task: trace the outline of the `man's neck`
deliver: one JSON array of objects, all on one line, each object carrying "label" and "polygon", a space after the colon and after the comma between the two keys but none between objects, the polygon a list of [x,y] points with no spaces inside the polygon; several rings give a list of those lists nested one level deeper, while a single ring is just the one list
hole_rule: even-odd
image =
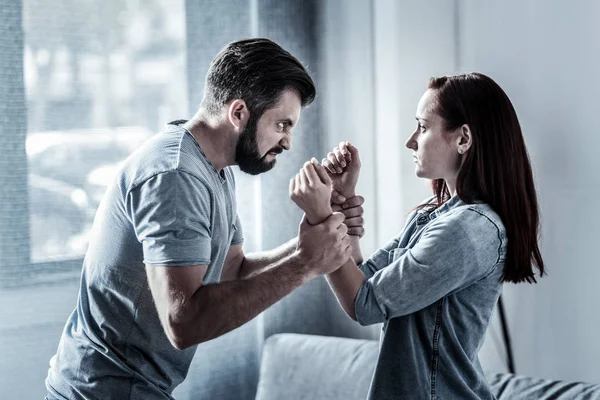
[{"label": "man's neck", "polygon": [[203,118],[201,115],[197,114],[183,125],[192,135],[197,142],[208,159],[220,174],[223,168],[231,165],[235,165],[235,151],[236,141],[231,132],[226,129],[225,124],[219,121],[215,118]]}]

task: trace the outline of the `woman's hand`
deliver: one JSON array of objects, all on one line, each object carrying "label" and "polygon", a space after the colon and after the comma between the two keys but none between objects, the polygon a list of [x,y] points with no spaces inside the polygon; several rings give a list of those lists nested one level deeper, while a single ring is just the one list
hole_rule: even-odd
[{"label": "woman's hand", "polygon": [[340,142],[339,146],[334,148],[332,152],[328,153],[327,157],[322,160],[322,164],[327,170],[332,181],[332,189],[340,195],[347,199],[355,196],[355,192],[356,186],[359,176],[361,165],[358,149],[348,142]]},{"label": "woman's hand", "polygon": [[327,173],[324,167],[323,168],[314,157],[311,161],[307,161],[297,175],[290,180],[289,193],[291,199],[305,212],[308,223],[312,225],[318,224],[326,219],[333,213],[330,203],[332,182]]}]

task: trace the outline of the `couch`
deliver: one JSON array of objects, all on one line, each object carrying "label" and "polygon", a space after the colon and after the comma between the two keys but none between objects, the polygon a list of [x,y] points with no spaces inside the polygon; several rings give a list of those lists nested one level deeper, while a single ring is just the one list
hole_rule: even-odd
[{"label": "couch", "polygon": [[[355,339],[314,335],[282,333],[267,338],[264,344],[256,400],[365,400],[378,353],[378,342],[374,340]],[[487,377],[497,398],[503,400],[600,400],[600,385],[596,385],[577,382],[565,382],[501,373],[489,373]]]}]

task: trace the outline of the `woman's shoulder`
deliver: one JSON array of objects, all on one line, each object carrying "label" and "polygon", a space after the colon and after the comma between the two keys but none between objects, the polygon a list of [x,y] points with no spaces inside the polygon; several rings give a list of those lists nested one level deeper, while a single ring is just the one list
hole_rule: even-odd
[{"label": "woman's shoulder", "polygon": [[499,215],[494,211],[490,205],[481,202],[469,204],[462,202],[448,212],[447,217],[450,221],[458,223],[463,227],[476,234],[496,233],[501,240],[505,238],[506,234],[504,225]]}]

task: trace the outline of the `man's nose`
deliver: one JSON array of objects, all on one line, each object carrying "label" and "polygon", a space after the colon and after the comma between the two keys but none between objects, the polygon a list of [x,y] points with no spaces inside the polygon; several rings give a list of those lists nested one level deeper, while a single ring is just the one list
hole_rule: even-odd
[{"label": "man's nose", "polygon": [[291,149],[292,143],[292,139],[290,135],[286,135],[285,137],[281,139],[280,144],[280,146],[289,151]]}]

